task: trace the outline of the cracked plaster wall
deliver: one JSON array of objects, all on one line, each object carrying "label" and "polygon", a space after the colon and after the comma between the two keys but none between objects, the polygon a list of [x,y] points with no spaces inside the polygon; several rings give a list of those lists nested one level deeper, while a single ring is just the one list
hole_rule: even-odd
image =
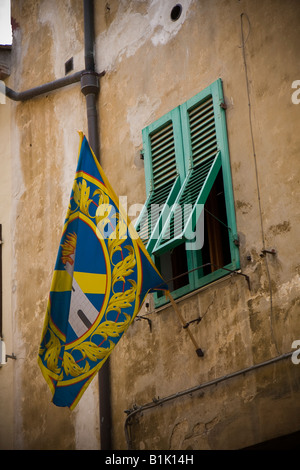
[{"label": "cracked plaster wall", "polygon": [[[233,184],[242,270],[251,277],[251,292],[242,276],[227,278],[180,302],[179,307],[187,321],[204,314],[203,321],[191,327],[206,356],[199,359],[171,308],[151,313],[152,333],[145,321],[134,322],[111,357],[112,375],[113,437],[115,448],[126,448],[123,428],[125,417],[124,411],[135,403],[141,404],[240,369],[289,351],[293,340],[300,338],[299,319],[299,207],[299,108],[291,102],[291,84],[297,77],[299,1],[287,0],[283,9],[281,1],[229,0],[182,1],[183,13],[178,22],[172,22],[169,16],[173,1],[143,0],[95,1],[96,61],[98,71],[106,70],[98,102],[100,121],[101,163],[117,194],[128,198],[128,205],[145,201],[144,169],[139,154],[142,144],[141,129],[193,96],[219,77],[223,79]],[[99,447],[98,401],[97,379],[90,386],[74,413],[51,406],[49,391],[36,364],[36,360],[52,273],[75,166],[78,146],[77,129],[87,129],[85,103],[78,84],[30,101],[10,105],[10,125],[0,127],[1,136],[8,136],[10,146],[4,151],[12,163],[4,175],[11,175],[11,198],[1,210],[10,226],[11,256],[6,252],[5,267],[11,276],[6,292],[8,335],[18,359],[6,369],[7,387],[0,390],[9,403],[6,419],[9,436],[2,446],[23,449],[93,449]],[[197,449],[238,448],[299,429],[299,369],[288,360],[158,408],[134,420],[131,430],[135,449]],[[12,0],[12,12],[15,22],[12,75],[6,83],[18,91],[64,76],[64,62],[73,56],[75,71],[83,68],[83,34],[82,1],[30,1]],[[241,48],[240,16],[243,11],[248,14],[251,25],[246,47],[263,224],[266,246],[276,249],[278,255],[261,258],[262,241],[256,180],[249,125],[245,77]],[[9,116],[0,108],[1,123]]]}]

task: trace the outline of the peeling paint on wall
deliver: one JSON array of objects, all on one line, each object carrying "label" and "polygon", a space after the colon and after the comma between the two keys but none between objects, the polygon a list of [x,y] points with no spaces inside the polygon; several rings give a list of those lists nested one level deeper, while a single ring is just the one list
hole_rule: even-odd
[{"label": "peeling paint on wall", "polygon": [[109,71],[115,68],[119,62],[133,55],[144,45],[147,40],[151,39],[153,46],[165,45],[178,33],[182,25],[187,18],[192,4],[196,0],[185,0],[181,1],[182,7],[182,14],[177,21],[172,21],[170,17],[171,10],[174,5],[174,1],[170,0],[163,1],[159,0],[153,0],[146,2],[147,10],[146,14],[136,13],[134,3],[129,3],[125,1],[119,2],[119,6],[115,17],[108,29],[97,37],[96,46],[96,56],[99,69]]},{"label": "peeling paint on wall", "polygon": [[131,107],[128,107],[127,116],[127,120],[129,124],[130,128],[130,132],[131,138],[133,144],[135,148],[141,147],[142,143],[142,134],[141,129],[145,127],[155,119],[155,112],[161,103],[161,99],[156,99],[152,103],[147,95],[142,95],[144,96],[139,96],[135,105]]}]

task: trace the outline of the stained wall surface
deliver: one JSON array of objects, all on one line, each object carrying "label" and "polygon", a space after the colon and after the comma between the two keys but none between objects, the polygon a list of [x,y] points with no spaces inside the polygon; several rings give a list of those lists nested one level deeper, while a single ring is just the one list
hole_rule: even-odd
[{"label": "stained wall surface", "polygon": [[[300,257],[297,245],[300,238],[299,196],[300,110],[292,83],[299,79],[298,58],[300,6],[298,0],[181,0],[182,16],[176,21],[170,20],[170,13],[176,2],[151,0],[109,1],[95,1],[95,55],[97,72],[105,71],[98,100],[101,164],[117,194],[126,197],[128,205],[145,202],[145,175],[140,153],[142,146],[142,129],[220,78],[223,83],[236,219],[240,245],[241,272],[250,278],[250,289],[244,276],[230,275],[180,300],[177,305],[187,322],[201,316],[201,322],[190,327],[205,356],[198,358],[190,340],[171,306],[156,310],[151,297],[149,310],[141,312],[152,322],[141,320],[133,323],[111,356],[112,436],[114,449],[127,449],[124,431],[125,411],[200,385],[199,389],[135,415],[127,427],[133,449],[238,449],[300,430],[300,366],[291,361],[292,343],[300,338]],[[78,83],[23,103],[0,104],[1,136],[1,159],[5,159],[5,169],[1,177],[1,187],[5,189],[5,205],[1,201],[0,212],[8,242],[3,261],[6,273],[4,332],[18,359],[0,368],[0,403],[8,402],[7,411],[1,406],[0,448],[33,449],[99,449],[99,405],[97,378],[91,385],[74,412],[56,408],[36,361],[52,273],[76,163],[78,143],[77,130],[87,131],[85,101]],[[7,85],[18,91],[64,76],[64,64],[71,56],[74,60],[74,72],[84,68],[83,29],[83,9],[81,0],[54,1],[12,0],[12,13],[14,20],[13,67]],[[276,255],[261,256],[263,247],[276,250]],[[245,369],[245,373],[226,379],[227,375]]]}]

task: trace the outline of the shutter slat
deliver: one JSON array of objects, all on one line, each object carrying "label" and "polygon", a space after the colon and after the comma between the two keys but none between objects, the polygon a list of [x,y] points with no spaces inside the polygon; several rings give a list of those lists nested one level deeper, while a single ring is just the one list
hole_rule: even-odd
[{"label": "shutter slat", "polygon": [[154,145],[158,142],[165,138],[166,136],[172,134],[173,132],[173,127],[172,122],[171,122],[166,125],[166,126],[159,130],[155,131],[155,133],[152,133],[151,140],[152,141]]},{"label": "shutter slat", "polygon": [[173,135],[172,138],[167,141],[163,141],[160,145],[154,148],[152,146],[152,162],[154,162],[160,159],[161,155],[162,155],[171,151],[175,149],[174,148]]},{"label": "shutter slat", "polygon": [[174,158],[175,160],[175,155],[173,149],[172,152],[168,152],[167,154],[163,154],[161,157],[161,160],[157,161],[153,164],[153,170],[157,171],[161,168],[160,167],[165,165],[166,164],[167,164],[172,167],[174,167],[173,162]]},{"label": "shutter slat", "polygon": [[174,180],[176,176],[176,169],[172,169],[170,172],[169,164],[167,163],[160,168],[154,172],[153,171],[154,178],[157,184],[162,180],[169,179],[173,177]]},{"label": "shutter slat", "polygon": [[204,142],[201,142],[196,146],[192,149],[194,157],[195,157],[200,154],[204,154],[203,155],[208,151],[208,153],[211,149],[215,149],[217,148],[215,140],[212,136],[209,140],[207,139],[206,138]]},{"label": "shutter slat", "polygon": [[212,107],[213,103],[212,97],[210,97],[208,98],[197,106],[193,108],[189,111],[190,121],[192,123],[196,120],[197,120],[206,113],[210,111]]},{"label": "shutter slat", "polygon": [[199,142],[202,142],[206,140],[209,140],[215,136],[215,128],[214,121],[209,124],[209,125],[202,129],[202,132],[200,132],[195,135],[192,134],[192,141],[193,147],[196,147]]},{"label": "shutter slat", "polygon": [[199,155],[195,154],[193,159],[194,161],[194,166],[198,166],[201,161],[206,158],[211,158],[209,157],[215,156],[218,150],[217,147],[213,147],[215,148],[210,149],[206,152],[202,154],[201,152]]},{"label": "shutter slat", "polygon": [[216,132],[213,102],[212,97],[210,97],[188,112],[189,118],[191,137],[191,144],[193,164],[194,167],[201,166],[204,159],[212,157],[216,155],[218,150]]},{"label": "shutter slat", "polygon": [[150,135],[150,140],[152,161],[153,179],[154,193],[161,188],[174,182],[177,176],[177,172],[175,152],[175,145],[173,127],[173,123],[169,122],[164,128],[154,132]]},{"label": "shutter slat", "polygon": [[[172,181],[152,193],[151,197],[149,198],[147,206],[147,211],[136,228],[136,230],[143,242],[146,247],[148,241],[153,230],[152,223],[156,219],[156,215],[166,202],[174,182]],[[153,206],[157,204],[157,207]]]},{"label": "shutter slat", "polygon": [[194,122],[192,126],[192,124],[190,124],[191,130],[191,134],[193,135],[202,131],[203,129],[204,128],[209,126],[214,123],[214,116],[213,111],[209,113],[204,115],[202,118]]}]

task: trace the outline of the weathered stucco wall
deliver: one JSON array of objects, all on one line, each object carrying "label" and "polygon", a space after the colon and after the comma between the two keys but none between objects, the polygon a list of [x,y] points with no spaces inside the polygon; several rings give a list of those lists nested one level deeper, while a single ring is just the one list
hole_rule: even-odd
[{"label": "weathered stucco wall", "polygon": [[[226,375],[291,351],[292,342],[300,338],[299,306],[300,257],[297,245],[300,234],[299,214],[300,138],[298,130],[300,107],[291,101],[293,81],[300,78],[297,66],[300,7],[298,0],[263,0],[182,0],[183,14],[177,22],[170,21],[170,11],[176,2],[151,0],[107,1],[95,1],[96,65],[99,72],[104,70],[98,104],[100,121],[101,163],[118,196],[128,196],[128,205],[145,201],[144,165],[138,156],[142,146],[141,129],[193,96],[218,78],[223,80],[234,195],[242,272],[250,276],[251,290],[242,276],[228,277],[177,303],[187,321],[202,316],[202,322],[190,326],[205,355],[198,358],[188,336],[170,307],[147,313],[152,322],[152,333],[144,320],[134,322],[111,356],[113,427],[114,449],[126,449],[124,430],[125,410]],[[52,273],[76,163],[78,144],[77,130],[87,131],[85,101],[78,84],[23,103],[11,103],[10,123],[0,127],[1,140],[11,132],[11,149],[1,150],[1,157],[10,153],[10,167],[4,174],[12,173],[10,200],[0,208],[5,221],[11,220],[12,258],[5,259],[5,269],[12,271],[8,285],[6,324],[12,319],[9,333],[17,360],[6,366],[6,386],[0,389],[1,396],[10,397],[9,413],[5,416],[11,433],[1,447],[23,449],[99,449],[99,421],[97,379],[91,385],[73,413],[50,404],[51,395],[37,365],[37,356]],[[147,411],[133,419],[129,429],[135,449],[223,449],[240,448],[300,429],[300,367],[287,358]],[[7,81],[8,86],[19,91],[63,76],[65,60],[74,57],[74,71],[84,69],[82,0],[57,1],[12,0],[12,14],[15,20],[12,75]],[[241,33],[241,13],[249,15],[243,17],[255,155],[252,143]],[[266,248],[275,248],[277,254],[260,257],[264,239]],[[7,119],[0,108],[1,123]]]},{"label": "weathered stucco wall", "polygon": [[[11,196],[12,230],[13,234],[12,310],[8,315],[13,316],[13,343],[17,359],[14,363],[14,381],[9,390],[9,396],[13,396],[15,417],[13,442],[9,444],[18,449],[99,449],[99,425],[97,383],[92,386],[74,413],[51,405],[51,394],[37,366],[37,356],[51,279],[73,179],[77,157],[79,140],[77,130],[86,129],[86,118],[85,101],[78,84],[56,92],[47,94],[24,103],[11,103],[11,152],[10,163],[13,175]],[[74,57],[74,70],[80,70],[84,67],[83,36],[83,10],[81,1],[59,2],[13,1],[12,6],[12,15],[15,20],[12,75],[6,83],[13,89],[21,91],[64,76],[64,64],[70,57]],[[5,134],[5,128],[1,128],[1,133]],[[10,415],[7,420],[13,422]]]},{"label": "weathered stucco wall", "polygon": [[[129,204],[145,200],[143,164],[139,161],[139,151],[142,145],[141,129],[197,93],[219,77],[223,79],[233,182],[242,271],[250,276],[251,292],[244,278],[233,277],[201,291],[198,295],[178,303],[187,321],[205,315],[200,324],[191,327],[205,354],[203,359],[196,358],[192,344],[171,308],[149,315],[152,322],[152,334],[146,321],[135,322],[112,357],[113,383],[114,436],[116,448],[127,448],[122,432],[125,416],[120,420],[123,410],[150,402],[155,397],[164,397],[291,351],[292,342],[299,337],[299,254],[296,246],[299,239],[299,207],[297,189],[300,169],[298,159],[300,144],[297,128],[299,123],[299,109],[291,100],[291,84],[297,77],[297,46],[299,39],[299,3],[291,1],[282,6],[281,2],[206,1],[202,2],[183,2],[184,20],[179,26],[172,24],[169,15],[174,2],[131,2],[116,6],[116,2],[111,2],[99,27],[97,58],[109,71],[103,79],[100,98],[101,122],[102,164],[119,194],[127,194]],[[211,389],[143,413],[131,426],[134,448],[238,448],[298,430],[300,422],[299,405],[299,371],[289,358],[280,363],[250,373]],[[255,162],[249,122],[247,88],[242,50],[241,13],[249,15],[250,27],[244,14],[243,23],[259,193],[257,187]],[[266,248],[276,248],[277,255],[260,258],[264,238]],[[100,43],[111,45],[109,59],[102,55]],[[132,186],[124,176],[129,170],[136,183]],[[160,17],[164,26],[152,23],[156,14]],[[140,26],[132,29],[132,23]]]},{"label": "weathered stucco wall", "polygon": [[[1,138],[0,154],[1,168],[0,209],[0,222],[2,225],[2,297],[2,328],[3,338],[6,348],[6,354],[12,355],[14,346],[12,330],[13,326],[12,316],[11,293],[12,286],[11,281],[12,259],[12,221],[11,208],[12,176],[11,159],[10,161],[11,149],[10,122],[11,108],[9,100],[2,100],[0,107],[0,128],[6,138]],[[13,429],[14,407],[13,396],[11,392],[13,388],[13,376],[14,360],[8,360],[8,362],[0,368],[0,396],[4,398],[0,402],[0,449],[11,448],[13,443]]]}]

